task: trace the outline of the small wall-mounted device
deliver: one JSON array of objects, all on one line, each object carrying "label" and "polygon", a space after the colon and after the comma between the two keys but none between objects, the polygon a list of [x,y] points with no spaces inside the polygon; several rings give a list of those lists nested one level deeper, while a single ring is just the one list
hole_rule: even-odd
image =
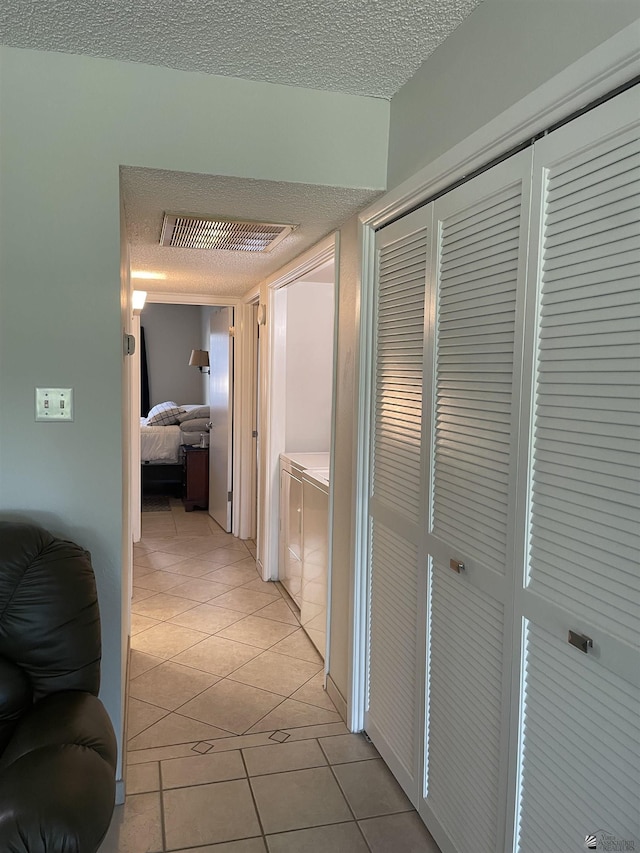
[{"label": "small wall-mounted device", "polygon": [[123,351],[125,356],[132,356],[135,352],[135,339],[134,335],[125,332],[123,338]]},{"label": "small wall-mounted device", "polygon": [[36,388],[35,399],[35,421],[73,421],[73,388]]}]

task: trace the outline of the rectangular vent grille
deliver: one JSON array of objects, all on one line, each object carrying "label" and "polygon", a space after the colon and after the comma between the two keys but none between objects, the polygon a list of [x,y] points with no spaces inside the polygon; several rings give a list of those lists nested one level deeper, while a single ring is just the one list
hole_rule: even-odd
[{"label": "rectangular vent grille", "polygon": [[160,245],[179,248],[218,250],[248,252],[268,252],[292,232],[295,226],[271,223],[265,223],[246,221],[232,221],[219,218],[205,218],[165,213],[160,241]]}]

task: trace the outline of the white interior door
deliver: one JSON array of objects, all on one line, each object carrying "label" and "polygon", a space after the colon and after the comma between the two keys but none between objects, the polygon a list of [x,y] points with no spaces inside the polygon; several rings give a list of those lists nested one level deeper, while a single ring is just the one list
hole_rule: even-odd
[{"label": "white interior door", "polygon": [[232,521],[233,433],[233,335],[230,331],[233,327],[234,315],[233,308],[224,307],[212,309],[210,321],[210,363],[209,392],[212,428],[210,432],[209,463],[209,514],[226,532],[231,532]]}]

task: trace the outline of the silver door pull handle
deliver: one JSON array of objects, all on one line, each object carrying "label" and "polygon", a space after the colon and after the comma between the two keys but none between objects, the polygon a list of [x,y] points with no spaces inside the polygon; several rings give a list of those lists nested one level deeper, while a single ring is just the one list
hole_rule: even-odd
[{"label": "silver door pull handle", "polygon": [[584,653],[588,653],[588,650],[593,647],[593,643],[592,639],[580,633],[569,630],[568,635],[568,643],[577,648]]},{"label": "silver door pull handle", "polygon": [[450,569],[458,573],[459,573],[465,570],[465,566],[464,562],[459,561],[455,559],[450,559]]}]

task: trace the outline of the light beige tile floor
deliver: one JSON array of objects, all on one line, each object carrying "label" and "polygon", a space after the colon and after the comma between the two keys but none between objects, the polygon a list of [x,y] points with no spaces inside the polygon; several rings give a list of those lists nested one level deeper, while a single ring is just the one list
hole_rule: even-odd
[{"label": "light beige tile floor", "polygon": [[172,501],[170,512],[143,513],[142,541],[135,546],[127,742],[126,805],[118,807],[99,853],[425,853],[440,852],[374,747],[361,735],[349,734],[324,689],[322,662],[300,625],[294,608],[276,584],[262,582],[255,569],[255,542],[241,542],[226,534],[203,512],[185,513],[179,501]]}]

